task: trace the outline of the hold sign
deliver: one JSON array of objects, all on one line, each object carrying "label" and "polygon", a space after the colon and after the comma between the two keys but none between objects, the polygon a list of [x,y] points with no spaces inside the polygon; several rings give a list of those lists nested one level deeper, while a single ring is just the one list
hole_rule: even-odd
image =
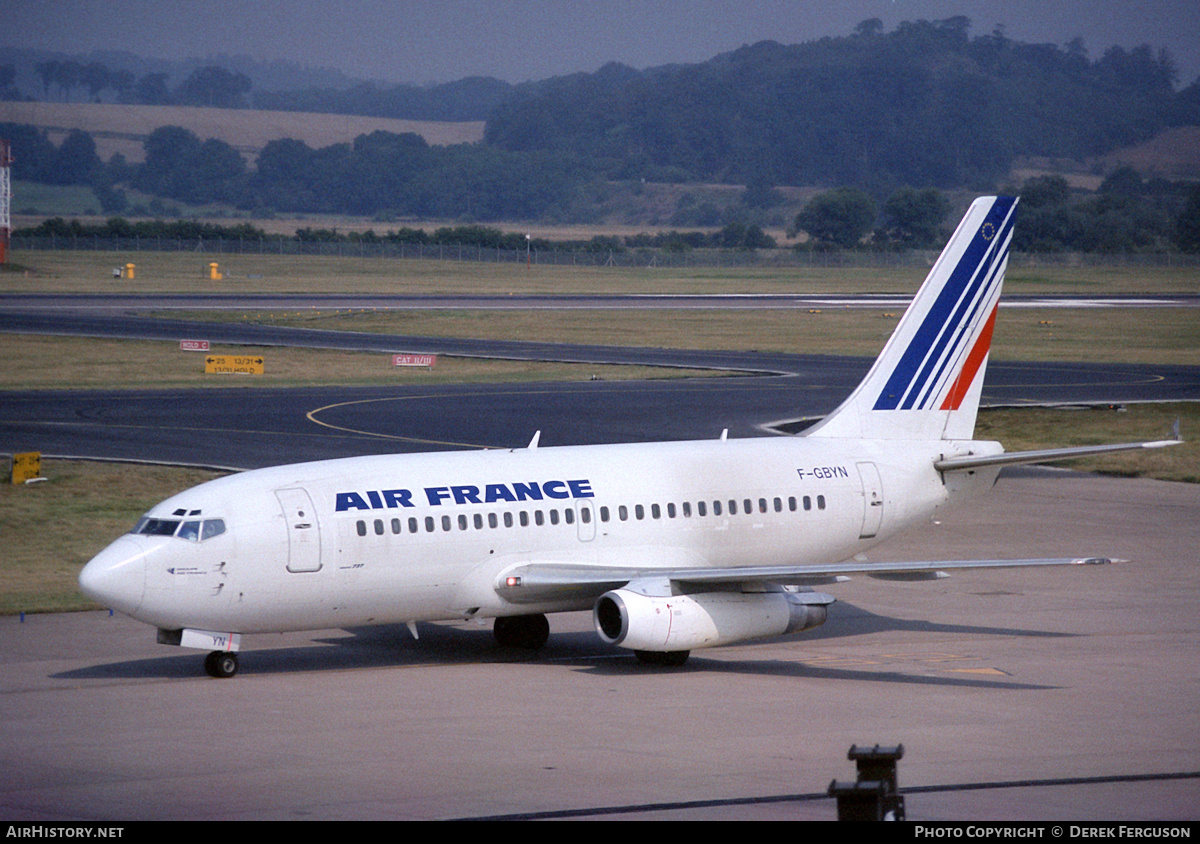
[{"label": "hold sign", "polygon": [[392,356],[392,365],[398,367],[406,366],[427,367],[432,368],[436,363],[437,356],[430,354],[396,354]]},{"label": "hold sign", "polygon": [[260,356],[210,355],[205,358],[205,373],[210,374],[264,374],[264,358]]},{"label": "hold sign", "polygon": [[41,477],[40,465],[41,457],[41,452],[28,452],[13,455],[12,461],[11,480],[12,484],[22,484]]}]

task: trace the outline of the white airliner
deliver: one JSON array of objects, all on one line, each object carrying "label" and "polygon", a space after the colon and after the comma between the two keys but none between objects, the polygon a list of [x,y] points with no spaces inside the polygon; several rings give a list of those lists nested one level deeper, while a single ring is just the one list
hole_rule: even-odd
[{"label": "white airliner", "polygon": [[689,651],[812,628],[823,623],[834,597],[811,589],[858,574],[897,579],[939,578],[945,569],[1107,562],[1093,558],[855,563],[860,552],[993,484],[1001,466],[1121,449],[1164,446],[1175,440],[1016,453],[972,436],[1012,232],[1016,198],[985,197],[973,203],[864,381],[836,411],[801,436],[539,448],[537,435],[525,449],[361,457],[279,466],[232,475],[197,486],[161,503],[84,567],[79,578],[83,593],[101,604],[157,627],[160,642],[211,651],[204,667],[212,676],[233,676],[243,634],[403,623],[416,635],[418,621],[495,618],[494,635],[505,646],[540,648],[549,636],[548,613],[591,609],[601,640],[634,651],[645,662],[677,666]]}]

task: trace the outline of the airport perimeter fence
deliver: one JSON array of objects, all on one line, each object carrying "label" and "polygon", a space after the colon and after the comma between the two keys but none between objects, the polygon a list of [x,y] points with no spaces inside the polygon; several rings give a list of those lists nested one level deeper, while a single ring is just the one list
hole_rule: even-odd
[{"label": "airport perimeter fence", "polygon": [[[931,267],[940,252],[936,250],[913,250],[897,252],[775,249],[745,250],[695,248],[681,251],[635,247],[618,250],[546,249],[515,250],[471,244],[430,244],[378,241],[310,241],[291,239],[171,238],[157,237],[105,238],[94,236],[12,236],[9,252],[56,250],[102,252],[124,255],[139,253],[192,253],[199,256],[264,255],[466,261],[482,263],[631,268],[842,268],[853,269]],[[1173,253],[1012,253],[1009,263],[1014,266],[1150,267],[1200,267],[1200,255]]]}]

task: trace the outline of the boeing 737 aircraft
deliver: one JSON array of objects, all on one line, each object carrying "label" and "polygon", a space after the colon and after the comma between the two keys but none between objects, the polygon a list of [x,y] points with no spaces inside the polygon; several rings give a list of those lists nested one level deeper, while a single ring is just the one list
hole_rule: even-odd
[{"label": "boeing 737 aircraft", "polygon": [[494,635],[504,645],[537,648],[548,640],[548,613],[591,609],[602,641],[634,651],[645,662],[677,666],[692,650],[788,633],[822,625],[834,596],[812,589],[858,574],[897,579],[934,578],[948,569],[1106,562],[1089,558],[855,563],[861,552],[993,484],[1002,465],[1169,444],[1173,440],[1017,453],[972,437],[1013,228],[1016,198],[985,197],[974,201],[867,376],[838,409],[802,435],[773,438],[538,448],[538,436],[524,449],[361,457],[265,468],[213,480],[163,501],[82,569],[79,585],[91,600],[157,627],[160,642],[211,651],[204,665],[212,676],[233,676],[244,634],[401,623],[456,619],[495,618]]}]

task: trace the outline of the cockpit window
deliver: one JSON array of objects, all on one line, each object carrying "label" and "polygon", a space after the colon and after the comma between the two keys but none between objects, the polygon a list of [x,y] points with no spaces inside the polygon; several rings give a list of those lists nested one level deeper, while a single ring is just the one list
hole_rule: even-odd
[{"label": "cockpit window", "polygon": [[133,532],[137,534],[156,536],[170,536],[174,535],[180,524],[179,520],[143,518],[135,527]]},{"label": "cockpit window", "polygon": [[219,519],[207,519],[202,524],[200,540],[203,541],[219,535],[225,532],[225,524],[223,520]]},{"label": "cockpit window", "polygon": [[224,521],[220,519],[195,520],[161,519],[142,517],[130,533],[151,536],[173,536],[195,542],[203,541],[224,533],[226,529]]},{"label": "cockpit window", "polygon": [[179,538],[194,541],[199,541],[200,531],[200,521],[184,521],[176,534]]}]

